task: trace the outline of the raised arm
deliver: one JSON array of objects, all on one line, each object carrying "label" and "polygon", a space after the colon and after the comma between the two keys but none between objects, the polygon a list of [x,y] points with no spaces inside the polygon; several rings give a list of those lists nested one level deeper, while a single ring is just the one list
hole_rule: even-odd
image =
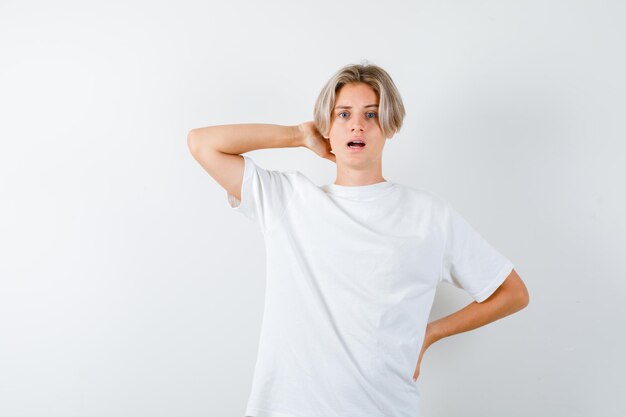
[{"label": "raised arm", "polygon": [[331,152],[330,143],[320,135],[313,122],[309,121],[300,124],[287,126],[272,124],[241,124],[219,125],[193,129],[188,133],[187,140],[189,149],[193,156],[207,172],[228,192],[239,199],[242,184],[244,169],[244,160],[240,154],[256,149],[294,147],[306,147],[323,158],[335,162],[335,155]]},{"label": "raised arm", "polygon": [[219,151],[226,154],[237,155],[259,149],[271,148],[294,147],[303,146],[298,125],[287,126],[272,124],[230,124],[228,125],[219,125],[193,129],[188,133],[188,144],[193,156],[207,149]]},{"label": "raised arm", "polygon": [[239,154],[258,149],[271,148],[294,147],[303,146],[301,131],[298,126],[286,126],[271,124],[231,124],[229,125],[219,125],[193,129],[188,133],[187,140],[188,146],[191,153],[209,175],[215,179],[224,189],[239,199],[243,179],[244,165],[243,157]]}]

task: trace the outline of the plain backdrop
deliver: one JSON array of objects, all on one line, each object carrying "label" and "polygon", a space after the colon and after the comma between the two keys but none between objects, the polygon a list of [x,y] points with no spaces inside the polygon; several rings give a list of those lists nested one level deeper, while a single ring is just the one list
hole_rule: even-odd
[{"label": "plain backdrop", "polygon": [[[343,65],[368,61],[387,69],[401,92],[407,111],[403,129],[385,145],[382,173],[388,180],[431,191],[448,200],[490,243],[511,260],[530,291],[528,308],[484,327],[441,340],[425,352],[418,383],[423,396],[424,416],[568,416],[623,416],[626,409],[623,398],[624,354],[626,211],[625,185],[626,113],[625,3],[621,1],[362,1],[358,2],[228,1],[23,2],[0,1],[0,416],[7,417],[243,416],[251,384],[263,311],[265,253],[262,236],[247,218],[229,210],[225,192],[190,155],[185,138],[190,129],[216,124],[251,123],[295,124],[312,119],[314,102],[325,81]],[[335,181],[335,165],[304,148],[258,149],[248,154],[268,169],[299,170],[319,184]],[[431,320],[452,313],[472,301],[467,293],[443,282],[438,289]]]}]

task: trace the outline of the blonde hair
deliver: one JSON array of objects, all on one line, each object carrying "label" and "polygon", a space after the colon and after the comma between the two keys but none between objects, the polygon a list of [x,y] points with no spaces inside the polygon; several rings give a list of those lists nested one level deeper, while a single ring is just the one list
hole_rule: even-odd
[{"label": "blonde hair", "polygon": [[400,130],[405,114],[404,106],[400,94],[388,73],[378,65],[366,64],[352,64],[344,66],[334,74],[322,89],[316,101],[314,109],[314,122],[318,130],[324,137],[328,138],[331,125],[331,117],[339,91],[344,85],[352,83],[365,83],[373,89],[379,100],[379,121],[383,134],[388,138]]}]

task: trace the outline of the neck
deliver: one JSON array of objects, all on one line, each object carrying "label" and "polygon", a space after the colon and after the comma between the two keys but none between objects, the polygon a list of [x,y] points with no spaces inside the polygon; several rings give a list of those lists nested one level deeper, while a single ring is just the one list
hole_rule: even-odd
[{"label": "neck", "polygon": [[382,167],[380,161],[376,166],[360,167],[345,165],[338,165],[336,179],[334,183],[338,185],[353,186],[357,186],[368,185],[386,181],[382,174]]}]

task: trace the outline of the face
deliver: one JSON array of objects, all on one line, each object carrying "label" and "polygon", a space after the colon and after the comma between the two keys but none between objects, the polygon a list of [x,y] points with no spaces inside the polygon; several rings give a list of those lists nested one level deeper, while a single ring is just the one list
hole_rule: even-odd
[{"label": "face", "polygon": [[[338,162],[362,166],[367,165],[380,159],[386,139],[381,129],[378,118],[379,114],[378,108],[379,100],[375,92],[369,85],[362,83],[351,83],[343,86],[336,97],[335,106],[331,115],[331,126],[329,134],[330,144]],[[355,140],[361,140],[366,144],[362,147],[356,146],[352,147],[347,144]]]}]

